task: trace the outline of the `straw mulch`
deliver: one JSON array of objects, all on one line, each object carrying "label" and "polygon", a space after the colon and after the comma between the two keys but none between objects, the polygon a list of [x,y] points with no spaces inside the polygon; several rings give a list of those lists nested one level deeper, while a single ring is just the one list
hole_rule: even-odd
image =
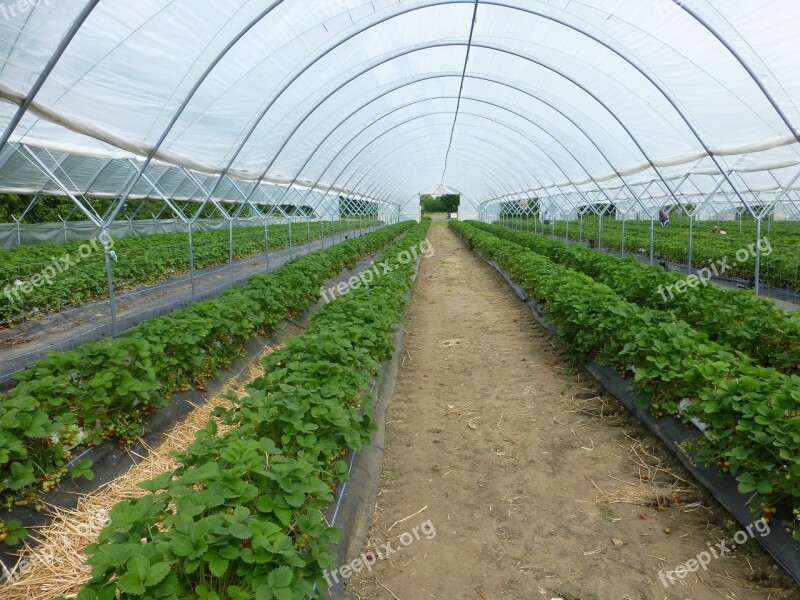
[{"label": "straw mulch", "polygon": [[[178,466],[170,452],[184,450],[194,441],[195,433],[205,426],[214,408],[230,405],[221,395],[211,399],[209,403],[192,411],[186,420],[177,425],[158,448],[149,449],[148,456],[122,476],[90,495],[81,498],[75,510],[50,509],[53,521],[35,534],[36,542],[34,549],[28,546],[20,553],[20,560],[5,584],[0,584],[0,596],[5,600],[51,600],[56,596],[75,597],[91,576],[90,569],[83,564],[86,558],[82,553],[83,547],[96,542],[112,507],[122,500],[140,497],[147,493],[137,487],[139,482],[151,479]],[[268,350],[251,363],[245,380],[250,381],[262,373],[260,359],[273,350]],[[233,387],[234,391],[243,395],[244,389]]]},{"label": "straw mulch", "polygon": [[663,487],[655,485],[637,484],[623,487],[612,490],[606,490],[599,493],[595,501],[598,504],[628,504],[646,507],[656,507],[663,508],[675,505],[676,498],[685,497],[688,491],[675,487]]}]

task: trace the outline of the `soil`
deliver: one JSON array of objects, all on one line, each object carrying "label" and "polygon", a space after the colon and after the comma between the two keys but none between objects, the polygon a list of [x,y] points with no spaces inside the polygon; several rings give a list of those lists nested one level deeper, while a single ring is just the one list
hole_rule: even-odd
[{"label": "soil", "polygon": [[[695,573],[662,584],[658,571],[670,572],[737,533],[740,528],[693,481],[668,452],[586,373],[567,364],[556,340],[540,327],[498,274],[475,256],[449,228],[434,226],[429,234],[436,254],[423,262],[407,322],[406,352],[388,416],[385,458],[374,522],[365,549],[383,559],[348,581],[348,591],[360,599],[491,599],[639,600],[800,599],[800,591],[753,540]],[[387,541],[396,552],[385,558]]]}]

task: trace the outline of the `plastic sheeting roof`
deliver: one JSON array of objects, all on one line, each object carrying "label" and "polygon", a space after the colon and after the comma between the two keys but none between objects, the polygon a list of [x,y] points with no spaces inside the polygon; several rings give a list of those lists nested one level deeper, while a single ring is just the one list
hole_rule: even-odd
[{"label": "plastic sheeting roof", "polygon": [[[114,159],[148,173],[150,158],[158,168],[175,167],[252,182],[297,183],[323,191],[331,187],[403,204],[424,189],[440,184],[457,188],[473,203],[525,194],[549,195],[598,193],[633,200],[640,192],[654,196],[653,181],[665,197],[679,197],[688,174],[692,193],[728,193],[748,202],[760,192],[785,194],[796,189],[800,149],[800,70],[796,69],[800,48],[800,3],[791,0],[425,0],[41,0],[23,0],[0,14],[0,117],[9,141],[71,157],[64,162],[77,171],[91,171],[99,160]],[[35,186],[0,159],[0,189],[29,189]],[[106,182],[110,193],[136,195],[140,181],[121,176]]]}]

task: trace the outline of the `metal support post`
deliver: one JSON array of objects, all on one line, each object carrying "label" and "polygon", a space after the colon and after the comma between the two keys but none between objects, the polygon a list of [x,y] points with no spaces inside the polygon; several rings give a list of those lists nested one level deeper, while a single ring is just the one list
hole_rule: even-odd
[{"label": "metal support post", "polygon": [[229,219],[229,286],[233,288],[233,272],[234,250],[233,220],[234,219]]},{"label": "metal support post", "polygon": [[188,239],[189,261],[190,269],[191,291],[191,296],[193,303],[196,298],[195,268],[195,264],[193,246],[193,223],[191,220],[188,224]]},{"label": "metal support post", "polygon": [[655,239],[654,232],[654,224],[655,220],[651,215],[650,226],[650,265],[654,267],[654,243]]},{"label": "metal support post", "polygon": [[265,236],[265,244],[266,266],[266,270],[269,271],[270,269],[269,243],[269,241],[268,218],[264,218]]},{"label": "metal support post", "polygon": [[[111,252],[108,243],[104,243],[104,257],[106,270],[112,325],[112,333],[115,338],[118,334],[118,329],[116,309],[116,301],[114,289],[113,276],[111,257]],[[101,233],[104,240],[109,240],[109,235],[107,229],[103,228]]]},{"label": "metal support post", "polygon": [[292,217],[290,216],[287,218],[289,219],[289,223],[288,227],[289,231],[289,248],[290,260],[293,260],[293,242],[292,221]]},{"label": "metal support post", "polygon": [[755,279],[754,291],[756,296],[759,296],[760,292],[761,257],[761,216],[756,221],[756,246],[755,267],[755,271],[754,275]]}]

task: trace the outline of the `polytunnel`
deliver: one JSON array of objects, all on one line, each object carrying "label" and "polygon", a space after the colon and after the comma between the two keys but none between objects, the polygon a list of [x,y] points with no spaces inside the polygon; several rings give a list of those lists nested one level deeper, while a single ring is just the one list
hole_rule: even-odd
[{"label": "polytunnel", "polygon": [[[288,0],[274,3],[104,2],[25,2],[10,6],[0,24],[5,59],[2,74],[4,145],[0,185],[7,190],[65,192],[114,196],[120,201],[158,195],[257,203],[268,185],[373,197],[407,215],[415,212],[413,199],[426,187],[442,183],[464,191],[463,217],[483,214],[505,198],[528,194],[565,206],[607,200],[650,213],[659,205],[691,203],[696,210],[714,202],[762,216],[783,202],[789,215],[796,216],[798,85],[792,58],[797,50],[791,27],[800,10],[790,2],[772,2],[767,9],[743,3],[623,2],[402,1],[297,3]],[[200,175],[208,183],[199,191],[192,180]]]},{"label": "polytunnel", "polygon": [[[693,570],[680,550],[705,553],[736,519],[769,556],[733,555],[731,570],[793,598],[800,575],[800,395],[800,36],[800,2],[785,0],[8,0],[0,5],[0,574],[0,596],[12,599],[145,597],[230,600],[325,597],[535,597],[654,597],[697,573],[698,597],[748,597],[715,561]],[[387,565],[374,543],[402,539],[400,525],[421,515],[454,532],[465,553],[422,526],[405,549],[422,565],[418,581]],[[89,513],[91,533],[67,544],[51,586],[42,557]],[[145,511],[127,487],[113,503],[102,495],[130,468],[148,482]],[[635,439],[609,421],[608,401],[618,401],[650,431]],[[196,539],[189,524],[208,500],[209,530],[237,538],[226,546]],[[711,527],[700,533],[684,508],[708,510]],[[554,539],[555,559],[542,545],[522,513]],[[177,462],[148,463],[166,438]],[[80,569],[80,540],[92,556],[95,580]],[[341,574],[359,559],[377,579]],[[436,462],[458,440],[470,454]],[[271,459],[293,471],[274,486]],[[424,554],[425,541],[438,545],[433,568]],[[572,558],[586,576],[571,588]],[[789,574],[782,580],[770,570],[776,562]],[[587,421],[601,433],[583,440]],[[613,482],[597,480],[599,464]]]}]

